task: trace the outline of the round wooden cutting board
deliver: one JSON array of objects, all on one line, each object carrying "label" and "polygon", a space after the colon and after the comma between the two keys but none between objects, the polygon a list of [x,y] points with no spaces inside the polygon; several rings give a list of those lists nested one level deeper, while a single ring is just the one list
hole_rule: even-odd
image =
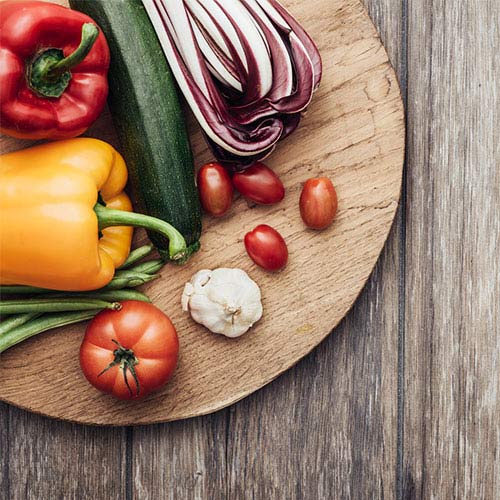
[{"label": "round wooden cutting board", "polygon": [[[160,279],[145,288],[154,303],[171,317],[178,330],[181,346],[180,362],[172,380],[163,390],[139,402],[121,402],[98,392],[86,382],[79,367],[78,354],[85,324],[45,333],[11,349],[0,357],[0,399],[37,413],[82,423],[120,425],[156,423],[210,413],[237,401],[271,381],[308,353],[325,338],[349,310],[370,274],[387,238],[398,205],[404,153],[404,114],[398,83],[383,46],[365,10],[358,0],[282,0],[318,43],[324,62],[323,81],[297,132],[279,146],[267,163],[281,175],[287,191],[286,200],[274,207],[249,207],[244,200],[238,198],[227,216],[219,220],[204,218],[202,250],[183,267],[165,266]],[[261,286],[265,316],[250,332],[238,339],[228,339],[211,333],[195,323],[181,310],[180,301],[184,285],[197,270],[236,266],[243,269]],[[322,233],[304,229],[298,210],[298,200],[303,182],[313,176],[329,176],[337,187],[339,198],[339,214],[333,226]],[[268,223],[278,229],[289,243],[290,263],[282,273],[270,274],[256,267],[245,253],[243,235],[260,223]],[[190,127],[197,165],[212,159],[197,128],[193,123]],[[89,135],[107,140],[118,146],[107,114],[89,131]],[[28,142],[1,137],[2,153],[27,146]]]}]

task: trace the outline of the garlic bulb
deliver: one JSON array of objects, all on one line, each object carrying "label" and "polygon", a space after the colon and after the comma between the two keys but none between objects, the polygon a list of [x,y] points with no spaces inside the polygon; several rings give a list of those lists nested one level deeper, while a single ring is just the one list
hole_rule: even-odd
[{"label": "garlic bulb", "polygon": [[185,286],[182,297],[182,307],[184,311],[189,312],[194,320],[203,325],[213,332],[234,338],[242,335],[256,322],[262,317],[261,293],[258,285],[241,269],[220,268],[213,270],[202,270],[196,273]]}]

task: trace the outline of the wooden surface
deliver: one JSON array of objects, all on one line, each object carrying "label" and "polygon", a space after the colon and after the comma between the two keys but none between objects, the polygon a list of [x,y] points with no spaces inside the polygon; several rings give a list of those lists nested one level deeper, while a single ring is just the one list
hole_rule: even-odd
[{"label": "wooden surface", "polygon": [[[229,405],[263,386],[294,364],[323,340],[348,311],[370,275],[387,237],[396,211],[400,193],[404,151],[404,113],[397,79],[371,21],[358,0],[315,0],[308,3],[293,0],[286,2],[318,43],[325,64],[322,83],[297,132],[279,146],[267,163],[281,175],[287,191],[286,199],[276,206],[249,208],[241,197],[227,216],[221,219],[205,218],[201,250],[184,266],[165,266],[160,279],[144,288],[153,301],[170,316],[179,333],[181,347],[180,362],[172,380],[164,389],[139,402],[121,402],[97,391],[83,378],[78,361],[78,352],[85,324],[50,332],[14,348],[2,355],[0,366],[0,399],[42,414],[83,423],[121,425],[153,423],[205,414]],[[262,288],[264,318],[247,334],[236,340],[213,334],[193,321],[180,308],[180,298],[185,284],[196,271],[218,267],[236,267],[244,269]],[[329,176],[335,183],[339,197],[339,211],[334,225],[326,231],[319,232],[305,229],[298,210],[298,201],[303,183],[311,176]],[[268,273],[258,268],[247,256],[243,244],[243,235],[264,221],[279,230],[288,243],[290,258],[287,267],[280,274]],[[191,127],[197,166],[212,159],[202,136],[195,127]],[[107,115],[92,132],[92,136],[113,140],[111,121]],[[19,147],[19,142],[3,137],[3,150]]]},{"label": "wooden surface", "polygon": [[93,428],[57,422],[0,404],[0,495],[8,499],[74,498],[83,499],[306,499],[468,499],[497,500],[500,487],[499,322],[500,272],[499,268],[500,152],[498,145],[500,64],[499,3],[495,0],[479,0],[461,3],[442,0],[411,2],[396,0],[364,0],[397,69],[407,104],[407,166],[402,199],[395,226],[373,275],[349,315],[314,352],[274,382],[230,408],[208,416],[163,425],[118,429]]}]

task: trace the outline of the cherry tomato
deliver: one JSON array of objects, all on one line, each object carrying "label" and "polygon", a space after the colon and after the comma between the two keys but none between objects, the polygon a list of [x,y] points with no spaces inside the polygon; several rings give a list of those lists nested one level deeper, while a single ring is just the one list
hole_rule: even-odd
[{"label": "cherry tomato", "polygon": [[211,215],[217,217],[223,216],[229,209],[232,203],[233,197],[233,189],[230,177],[226,170],[219,163],[208,163],[200,168],[197,178],[197,182],[201,203],[205,211]]},{"label": "cherry tomato", "polygon": [[276,271],[282,269],[286,264],[288,260],[288,251],[286,243],[278,231],[267,225],[263,224],[258,226],[252,231],[246,234],[244,240],[247,252],[251,258],[256,264],[269,271]]},{"label": "cherry tomato", "polygon": [[269,168],[260,162],[256,162],[254,165],[246,170],[234,174],[232,179],[234,187],[245,197],[259,204],[268,205],[278,203],[284,198],[285,192],[284,186],[278,176]]},{"label": "cherry tomato", "polygon": [[175,328],[168,317],[160,310],[152,304],[133,300],[123,302],[120,311],[105,310],[96,315],[87,328],[80,350],[80,364],[85,376],[93,386],[120,399],[139,399],[164,385],[171,376],[177,364],[179,343]]},{"label": "cherry tomato", "polygon": [[324,229],[330,225],[333,221],[337,211],[338,203],[336,191],[331,181],[327,177],[308,179],[303,188],[300,199],[300,211],[302,219],[307,226],[314,229]]}]

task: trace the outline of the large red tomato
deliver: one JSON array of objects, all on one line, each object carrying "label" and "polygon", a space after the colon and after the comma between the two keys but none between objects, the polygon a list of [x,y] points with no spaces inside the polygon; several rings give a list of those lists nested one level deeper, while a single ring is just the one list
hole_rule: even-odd
[{"label": "large red tomato", "polygon": [[120,311],[105,310],[96,315],[89,325],[80,349],[80,362],[84,375],[93,386],[120,399],[140,399],[165,384],[174,372],[178,360],[179,343],[175,327],[167,316],[153,304],[137,301],[124,301]]}]

